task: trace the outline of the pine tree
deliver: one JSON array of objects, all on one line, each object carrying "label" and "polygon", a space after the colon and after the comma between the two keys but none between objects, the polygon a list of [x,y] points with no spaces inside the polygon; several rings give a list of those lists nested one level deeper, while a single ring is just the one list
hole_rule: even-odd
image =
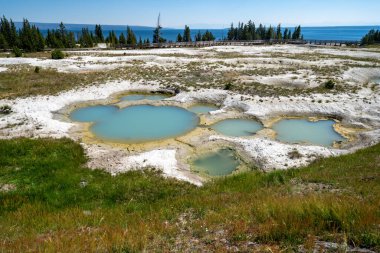
[{"label": "pine tree", "polygon": [[119,43],[121,46],[125,46],[127,43],[127,41],[124,35],[124,33],[121,33],[119,37]]},{"label": "pine tree", "polygon": [[283,38],[284,40],[288,40],[289,39],[288,36],[288,28],[285,28],[284,32],[283,33]]},{"label": "pine tree", "polygon": [[97,43],[104,43],[104,37],[101,25],[99,24],[100,25],[96,25],[95,28],[95,38]]},{"label": "pine tree", "polygon": [[35,42],[34,39],[31,27],[29,21],[26,19],[24,19],[22,28],[19,33],[20,39],[21,44],[20,44],[22,49],[23,49],[27,52],[32,52],[37,50],[34,47]]},{"label": "pine tree", "polygon": [[127,45],[130,45],[135,46],[137,44],[137,40],[135,35],[131,28],[128,25],[127,28],[127,37],[126,41]]},{"label": "pine tree", "polygon": [[45,48],[45,41],[42,34],[41,33],[39,29],[34,26],[33,29],[33,31],[35,39],[36,44],[35,47],[36,45],[36,50],[39,51],[43,51]]},{"label": "pine tree", "polygon": [[190,42],[192,41],[191,36],[191,32],[189,26],[186,25],[184,30],[183,41],[186,42]]},{"label": "pine tree", "polygon": [[227,35],[227,39],[231,41],[231,40],[235,40],[235,35],[234,37],[235,32],[235,29],[233,23],[231,23],[231,25]]},{"label": "pine tree", "polygon": [[5,41],[6,42],[2,44],[5,46],[7,46],[7,49],[12,48],[16,46],[19,46],[19,38],[16,29],[15,25],[12,20],[11,18],[9,22],[4,15],[3,17],[0,21],[0,33],[2,34]]},{"label": "pine tree", "polygon": [[301,39],[301,26],[297,26],[295,29],[293,34],[292,37],[293,40],[297,40]]},{"label": "pine tree", "polygon": [[9,47],[7,42],[5,38],[1,32],[0,35],[0,49],[8,49]]},{"label": "pine tree", "polygon": [[277,27],[276,34],[276,39],[278,40],[282,40],[282,36],[281,25],[280,23]]},{"label": "pine tree", "polygon": [[140,49],[143,47],[143,42],[141,37],[140,35],[138,45]]},{"label": "pine tree", "polygon": [[62,21],[59,26],[59,30],[58,28],[59,33],[59,37],[58,37],[62,44],[64,48],[67,48],[68,45],[67,40],[67,33],[66,28],[63,23]]},{"label": "pine tree", "polygon": [[202,36],[202,41],[214,41],[215,39],[214,35],[209,31],[207,29],[206,31]]},{"label": "pine tree", "polygon": [[157,25],[154,31],[153,32],[153,43],[164,43],[166,42],[166,38],[165,40],[161,35],[161,30],[162,28],[160,22],[160,15],[159,13]]},{"label": "pine tree", "polygon": [[265,39],[265,29],[263,25],[261,24],[260,24],[256,31],[258,39]]},{"label": "pine tree", "polygon": [[367,45],[376,44],[380,43],[380,30],[376,30],[372,29],[362,38],[361,43],[363,45]]},{"label": "pine tree", "polygon": [[195,36],[195,41],[202,41],[202,35],[200,31],[198,31],[198,32]]},{"label": "pine tree", "polygon": [[244,36],[246,40],[253,40],[253,22],[250,20],[249,20],[247,25],[244,28]]},{"label": "pine tree", "polygon": [[74,48],[76,47],[76,43],[75,36],[73,32],[69,32],[67,36],[67,48]]},{"label": "pine tree", "polygon": [[176,41],[179,42],[183,42],[183,38],[181,34],[179,33],[178,32],[177,39]]},{"label": "pine tree", "polygon": [[86,48],[92,48],[94,45],[94,39],[92,33],[91,34],[88,28],[82,28],[82,30],[80,34],[79,35],[79,40],[78,40],[81,46],[81,47]]},{"label": "pine tree", "polygon": [[113,30],[109,32],[109,36],[107,37],[106,42],[110,44],[110,46],[115,47],[118,43],[118,41],[115,33]]},{"label": "pine tree", "polygon": [[274,38],[274,30],[272,26],[270,26],[267,31],[266,34],[266,40],[270,40]]}]

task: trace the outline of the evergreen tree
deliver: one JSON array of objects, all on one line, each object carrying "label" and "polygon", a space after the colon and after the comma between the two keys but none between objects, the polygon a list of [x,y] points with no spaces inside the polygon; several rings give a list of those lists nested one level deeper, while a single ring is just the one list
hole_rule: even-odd
[{"label": "evergreen tree", "polygon": [[265,38],[266,40],[270,40],[274,38],[274,30],[272,26],[270,26],[267,31],[266,34]]},{"label": "evergreen tree", "polygon": [[66,47],[69,48],[74,48],[76,47],[76,43],[75,36],[73,32],[69,32],[67,35],[67,43]]},{"label": "evergreen tree", "polygon": [[143,41],[140,35],[138,45],[140,49],[143,47]]},{"label": "evergreen tree", "polygon": [[162,26],[161,28],[160,21],[160,14],[158,18],[157,26],[153,32],[153,43],[165,43],[166,41],[166,39],[162,37],[161,32]]},{"label": "evergreen tree", "polygon": [[108,36],[106,40],[106,41],[111,47],[115,47],[118,43],[119,45],[119,42],[116,35],[114,31],[112,31],[114,30],[110,31]]},{"label": "evergreen tree", "polygon": [[293,40],[297,40],[301,39],[301,26],[297,26],[294,31],[292,37]]},{"label": "evergreen tree", "polygon": [[267,32],[266,31],[266,27],[261,24],[260,24],[258,29],[257,32],[259,35],[260,39],[266,39]]},{"label": "evergreen tree", "polygon": [[82,30],[80,34],[79,35],[79,39],[78,41],[82,48],[92,48],[94,45],[94,39],[92,34],[89,30],[88,28],[82,28]]},{"label": "evergreen tree", "polygon": [[7,46],[7,50],[8,49],[19,46],[19,40],[15,25],[12,20],[11,18],[9,22],[4,15],[3,17],[0,21],[0,35],[1,33],[5,41],[3,44],[3,46]]},{"label": "evergreen tree", "polygon": [[9,47],[5,38],[1,32],[0,34],[0,49],[8,49]]},{"label": "evergreen tree", "polygon": [[176,41],[179,42],[183,42],[183,38],[181,34],[179,33],[178,32],[177,39]]},{"label": "evergreen tree", "polygon": [[210,31],[206,30],[206,31],[202,36],[202,41],[214,41],[215,39],[215,37]]},{"label": "evergreen tree", "polygon": [[380,30],[376,30],[372,29],[362,38],[361,43],[363,45],[367,45],[376,44],[380,43]]},{"label": "evergreen tree", "polygon": [[67,48],[68,44],[67,39],[67,33],[66,28],[63,23],[62,21],[59,26],[58,33],[58,38],[61,42],[64,48]]},{"label": "evergreen tree", "polygon": [[243,39],[246,40],[253,40],[252,26],[252,22],[251,20],[247,22],[249,23],[245,25],[243,29]]},{"label": "evergreen tree", "polygon": [[33,30],[33,34],[34,34],[36,50],[39,51],[43,51],[45,48],[45,41],[42,34],[39,29],[39,28],[34,27]]},{"label": "evergreen tree", "polygon": [[133,46],[137,44],[137,40],[135,35],[131,28],[128,25],[127,30],[127,40],[126,38],[127,45],[131,45]]},{"label": "evergreen tree", "polygon": [[35,42],[36,44],[32,29],[28,20],[26,19],[24,19],[22,28],[19,33],[20,43],[21,48],[25,50],[27,52],[32,52],[36,51]]},{"label": "evergreen tree", "polygon": [[202,35],[200,31],[198,31],[198,32],[195,36],[195,41],[202,41]]},{"label": "evergreen tree", "polygon": [[281,25],[280,23],[277,27],[276,34],[276,39],[278,40],[282,40],[282,36]]},{"label": "evergreen tree", "polygon": [[283,39],[286,40],[290,39],[288,37],[288,28],[285,28],[283,35]]},{"label": "evergreen tree", "polygon": [[233,23],[231,23],[231,25],[227,35],[227,39],[231,41],[231,40],[235,40],[235,35],[234,37],[235,32],[235,29]]},{"label": "evergreen tree", "polygon": [[104,43],[104,37],[101,25],[99,24],[100,25],[96,25],[95,28],[95,39],[97,43]]},{"label": "evergreen tree", "polygon": [[123,33],[121,33],[119,37],[119,44],[123,46],[125,46],[127,43],[127,41]]},{"label": "evergreen tree", "polygon": [[192,41],[191,36],[191,32],[189,26],[186,25],[184,30],[183,41],[184,42],[190,42]]}]

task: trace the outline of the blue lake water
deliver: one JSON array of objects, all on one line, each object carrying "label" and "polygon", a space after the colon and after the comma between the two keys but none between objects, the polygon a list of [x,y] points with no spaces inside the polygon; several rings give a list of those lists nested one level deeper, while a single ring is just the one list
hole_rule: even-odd
[{"label": "blue lake water", "polygon": [[211,105],[197,105],[190,107],[188,110],[195,113],[200,114],[206,114],[212,111],[218,110],[218,107]]},{"label": "blue lake water", "polygon": [[333,127],[336,121],[330,120],[323,120],[315,122],[312,122],[305,119],[286,119],[278,122],[272,127],[274,131],[276,131],[278,140],[283,142],[290,143],[302,143],[313,144],[323,146],[332,146],[335,141],[343,141],[346,139],[336,132]]},{"label": "blue lake water", "polygon": [[193,164],[196,170],[202,173],[212,176],[223,176],[231,174],[240,164],[239,160],[236,155],[235,151],[228,149],[221,149],[214,153],[208,154],[195,160]]},{"label": "blue lake water", "polygon": [[219,122],[213,125],[212,128],[216,131],[224,135],[229,136],[237,137],[250,136],[254,135],[255,133],[259,131],[263,128],[262,124],[254,120],[242,119],[228,119]]},{"label": "blue lake water", "polygon": [[[193,113],[179,107],[167,106],[161,106],[139,105],[124,108],[112,113],[106,117],[103,117],[104,111],[103,107],[95,108],[90,108],[92,114],[96,115],[96,109],[98,109],[99,115],[93,117],[95,124],[91,127],[91,131],[97,136],[103,139],[120,142],[136,143],[152,141],[174,137],[182,135],[196,128],[199,122],[199,118]],[[86,108],[71,113],[76,117],[72,119],[75,119],[83,121],[89,118],[85,113]]]},{"label": "blue lake water", "polygon": [[[302,27],[302,32],[305,39],[310,40],[346,40],[359,41],[370,29],[380,29],[379,25],[375,26],[340,26],[318,27]],[[152,40],[154,28],[148,27],[137,27],[131,26],[138,39],[139,38]],[[118,37],[122,32],[126,35],[126,25],[103,25],[103,31],[106,37],[112,29],[113,29]],[[176,29],[164,28],[161,35],[169,41],[175,41],[177,37],[178,33],[183,33],[183,29]],[[82,27],[88,27],[90,30],[94,30],[95,25],[77,24],[66,24],[67,30],[72,31],[77,34],[81,31]],[[227,37],[228,29],[208,29],[213,33],[218,41]],[[47,35],[47,29],[56,29],[59,24],[54,24],[32,23],[37,25],[43,34]],[[207,29],[191,29],[191,36],[194,38],[198,31],[205,32]],[[21,27],[22,23],[16,22],[17,28]],[[293,32],[294,27],[290,27]]]},{"label": "blue lake water", "polygon": [[130,95],[122,96],[121,101],[135,101],[146,100],[157,101],[165,99],[169,97],[169,96],[161,94],[154,94],[150,95],[146,94],[132,94]]}]

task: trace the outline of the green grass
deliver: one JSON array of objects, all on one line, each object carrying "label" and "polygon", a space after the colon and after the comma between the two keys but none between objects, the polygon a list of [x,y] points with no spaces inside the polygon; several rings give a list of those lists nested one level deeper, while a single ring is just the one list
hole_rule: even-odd
[{"label": "green grass", "polygon": [[0,99],[5,98],[12,98],[35,95],[53,95],[65,90],[68,90],[80,86],[82,86],[97,82],[105,81],[107,77],[106,73],[102,72],[84,73],[61,73],[51,69],[40,69],[39,73],[36,74],[33,67],[23,67],[17,66],[8,71],[0,73]]},{"label": "green grass", "polygon": [[[219,179],[208,183],[203,187],[199,188],[184,182],[163,178],[157,171],[130,172],[114,177],[100,170],[90,170],[85,167],[86,160],[81,146],[67,139],[56,140],[48,139],[17,139],[13,140],[0,140],[0,185],[13,184],[16,190],[0,193],[0,248],[6,252],[44,251],[49,252],[97,252],[112,251],[117,252],[156,251],[181,251],[192,248],[213,251],[226,251],[226,245],[220,239],[228,240],[228,244],[243,249],[248,241],[258,242],[275,250],[292,250],[302,243],[307,247],[315,238],[338,242],[347,241],[348,244],[380,250],[380,145],[360,151],[355,154],[321,160],[303,169],[269,173],[251,172]],[[295,182],[302,187],[312,183],[329,186],[331,190],[312,191],[306,190],[299,192],[294,191]]]}]

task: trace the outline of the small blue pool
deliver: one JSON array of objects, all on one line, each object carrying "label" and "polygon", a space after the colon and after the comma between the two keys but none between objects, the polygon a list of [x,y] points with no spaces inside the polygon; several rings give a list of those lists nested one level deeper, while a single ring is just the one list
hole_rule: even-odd
[{"label": "small blue pool", "polygon": [[213,125],[212,128],[216,131],[224,135],[229,136],[236,137],[251,136],[255,134],[257,132],[263,129],[263,125],[259,122],[254,120],[244,119],[228,119],[219,122]]},{"label": "small blue pool", "polygon": [[286,119],[280,121],[273,126],[273,130],[277,132],[277,140],[288,143],[298,143],[313,144],[323,146],[332,146],[335,141],[344,141],[345,138],[335,131],[333,126],[336,122],[332,120],[322,120],[314,122],[310,121],[306,119]]}]

